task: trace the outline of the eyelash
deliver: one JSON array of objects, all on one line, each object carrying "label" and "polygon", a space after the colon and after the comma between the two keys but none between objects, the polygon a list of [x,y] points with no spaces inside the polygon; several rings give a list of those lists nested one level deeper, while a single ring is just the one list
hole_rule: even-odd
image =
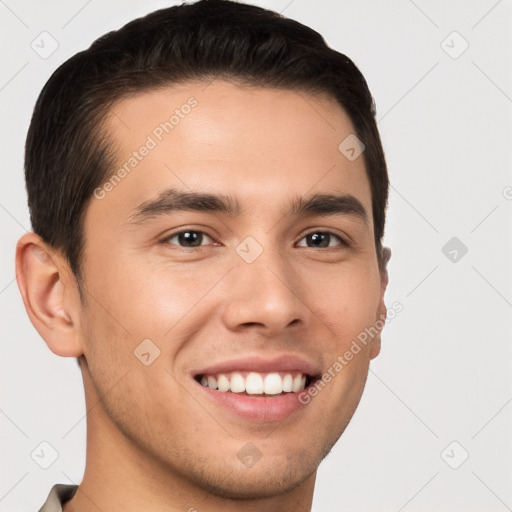
[{"label": "eyelash", "polygon": [[[161,241],[162,244],[175,245],[181,249],[190,250],[199,249],[205,246],[202,245],[197,247],[184,247],[177,244],[172,244],[168,241],[175,237],[185,233],[196,233],[204,235],[208,237],[213,240],[213,237],[204,232],[199,230],[190,229],[186,229],[171,234],[167,236],[163,239]],[[339,235],[331,231],[327,230],[315,230],[305,234],[300,240],[301,241],[310,235],[315,234],[327,234],[339,240],[339,245],[333,247],[329,246],[324,248],[316,248],[319,249],[332,249],[336,247],[349,247],[349,244]],[[316,249],[313,247],[307,247],[305,248]]]}]

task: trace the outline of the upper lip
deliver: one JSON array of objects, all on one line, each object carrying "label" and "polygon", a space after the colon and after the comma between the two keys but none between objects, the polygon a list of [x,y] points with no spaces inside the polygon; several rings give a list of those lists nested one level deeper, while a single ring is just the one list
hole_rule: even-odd
[{"label": "upper lip", "polygon": [[293,371],[298,371],[304,374],[314,377],[321,373],[319,366],[310,360],[303,357],[292,354],[285,354],[273,357],[253,356],[249,356],[222,361],[193,371],[193,376],[204,375],[212,375],[237,371],[251,371],[263,373]]}]

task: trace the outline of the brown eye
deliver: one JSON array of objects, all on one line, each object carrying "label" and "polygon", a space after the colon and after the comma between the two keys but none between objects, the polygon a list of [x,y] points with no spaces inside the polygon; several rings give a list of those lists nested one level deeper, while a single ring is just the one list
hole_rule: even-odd
[{"label": "brown eye", "polygon": [[[313,248],[324,248],[336,246],[342,246],[347,245],[342,238],[335,234],[330,232],[324,232],[318,231],[307,234],[302,240],[306,240],[306,245],[298,244],[301,246],[305,246]],[[337,244],[331,245],[332,240],[336,240],[339,242]]]},{"label": "brown eye", "polygon": [[190,230],[185,230],[174,234],[164,239],[163,242],[168,243],[174,245],[178,245],[182,247],[189,247],[193,248],[202,246],[205,238],[211,240],[209,236],[202,232]]}]

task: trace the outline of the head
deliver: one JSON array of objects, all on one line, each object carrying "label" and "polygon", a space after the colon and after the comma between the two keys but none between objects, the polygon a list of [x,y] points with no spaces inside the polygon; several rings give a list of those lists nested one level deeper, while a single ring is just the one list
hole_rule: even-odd
[{"label": "head", "polygon": [[[311,477],[350,421],[362,394],[370,361],[380,351],[380,333],[386,313],[384,299],[389,251],[382,246],[388,190],[386,164],[376,124],[373,100],[364,77],[350,59],[328,47],[318,32],[263,8],[220,0],[203,1],[156,11],[98,39],[91,47],[66,61],[49,79],[36,104],[26,143],[26,180],[33,233],[23,236],[18,246],[19,284],[30,318],[54,353],[80,359],[88,406],[104,397],[90,421],[98,435],[122,436],[132,453],[159,464],[162,475],[174,475],[224,497],[241,498],[276,495],[296,487]],[[247,375],[253,369],[262,375],[280,373],[282,385],[287,375],[306,374],[306,391],[286,394],[286,405],[272,406],[284,397],[254,398],[269,404],[256,410],[218,401],[223,391],[206,389],[201,382]],[[354,349],[354,341],[377,324],[377,329]],[[245,464],[244,449],[257,462]],[[237,477],[222,478],[234,470]]]}]

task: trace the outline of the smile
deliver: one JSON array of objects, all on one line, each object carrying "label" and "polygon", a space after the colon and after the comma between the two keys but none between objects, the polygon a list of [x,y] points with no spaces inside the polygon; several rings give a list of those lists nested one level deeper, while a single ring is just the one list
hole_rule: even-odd
[{"label": "smile", "polygon": [[[253,422],[270,423],[284,420],[287,417],[305,413],[306,407],[299,399],[300,393],[316,382],[322,375],[319,364],[307,358],[294,354],[273,354],[252,355],[247,357],[221,361],[193,371],[192,376],[201,399],[215,408],[219,408],[219,414]],[[308,405],[307,410],[312,410]],[[209,409],[213,413],[214,409]]]},{"label": "smile", "polygon": [[195,378],[201,385],[220,392],[228,392],[240,394],[266,396],[275,396],[284,393],[296,393],[304,390],[311,380],[309,376],[301,372],[273,372],[267,373],[240,371],[236,371],[228,373],[222,373],[211,375],[200,375]]}]

